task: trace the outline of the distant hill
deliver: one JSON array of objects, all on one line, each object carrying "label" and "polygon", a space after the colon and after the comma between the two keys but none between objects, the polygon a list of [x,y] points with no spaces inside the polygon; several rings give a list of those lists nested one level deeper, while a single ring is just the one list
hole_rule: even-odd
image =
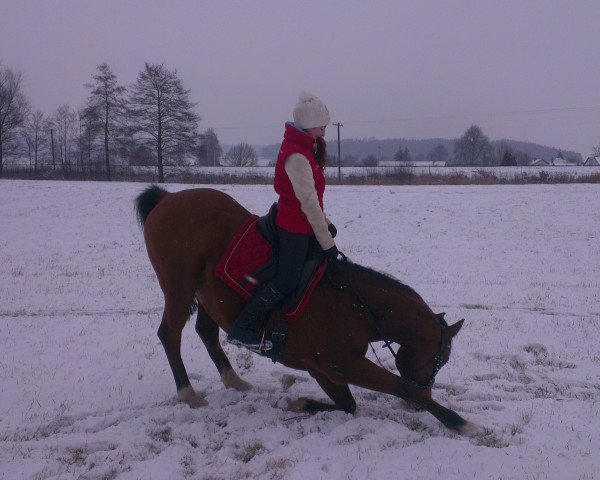
[{"label": "distant hill", "polygon": [[[440,144],[444,146],[452,158],[454,149],[454,139],[433,138],[429,139],[383,139],[370,138],[366,139],[345,139],[340,141],[341,157],[351,156],[361,159],[373,154],[376,158],[392,160],[399,147],[408,148],[413,161],[425,160],[428,154]],[[505,145],[515,152],[523,152],[534,158],[542,158],[548,160],[557,157],[560,151],[566,160],[577,162],[581,161],[582,157],[580,153],[532,143],[505,139],[490,142],[495,146]],[[262,158],[275,159],[278,153],[280,144],[266,145],[260,150]],[[331,155],[337,155],[337,141],[327,141],[328,149]]]}]

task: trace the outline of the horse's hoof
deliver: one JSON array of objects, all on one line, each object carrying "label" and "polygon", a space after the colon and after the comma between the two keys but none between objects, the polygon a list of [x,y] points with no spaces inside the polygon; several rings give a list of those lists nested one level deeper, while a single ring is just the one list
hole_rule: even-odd
[{"label": "horse's hoof", "polygon": [[483,433],[484,429],[476,423],[470,422],[466,422],[465,424],[457,429],[457,433],[461,435],[471,437]]},{"label": "horse's hoof", "polygon": [[290,411],[297,413],[304,413],[307,402],[307,398],[302,397],[295,400],[289,400],[288,398],[288,405],[287,409]]},{"label": "horse's hoof", "polygon": [[178,399],[192,408],[197,408],[202,407],[208,405],[208,403],[204,397],[204,396],[197,393],[194,390],[190,385],[178,391]]},{"label": "horse's hoof", "polygon": [[238,391],[247,391],[253,388],[251,384],[243,380],[237,375],[235,371],[231,370],[224,370],[221,374],[221,378],[223,383],[226,388],[232,388]]}]

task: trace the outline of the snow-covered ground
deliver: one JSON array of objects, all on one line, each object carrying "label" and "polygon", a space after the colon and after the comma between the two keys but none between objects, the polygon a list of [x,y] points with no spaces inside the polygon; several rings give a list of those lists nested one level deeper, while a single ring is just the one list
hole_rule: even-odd
[{"label": "snow-covered ground", "polygon": [[[439,374],[433,397],[486,429],[477,437],[462,437],[450,432],[428,413],[417,411],[395,397],[353,388],[359,408],[354,416],[339,412],[300,416],[285,409],[287,399],[304,396],[327,398],[304,372],[296,372],[228,345],[224,347],[237,371],[255,387],[244,393],[225,389],[191,324],[184,329],[183,356],[196,389],[205,392],[209,405],[196,410],[176,402],[174,382],[156,333],[162,310],[162,296],[145,252],[142,235],[133,215],[133,201],[143,184],[0,181],[0,479],[302,479],[600,479],[600,300],[599,185],[541,185],[478,187],[330,187],[326,195],[327,214],[339,227],[338,246],[355,261],[389,273],[415,288],[436,311],[446,311],[450,322],[466,317],[466,325],[455,340],[451,360]],[[221,186],[253,212],[264,213],[275,197],[269,186]],[[393,366],[390,354],[376,345],[378,354],[385,366]],[[190,187],[169,185],[170,191]]]}]

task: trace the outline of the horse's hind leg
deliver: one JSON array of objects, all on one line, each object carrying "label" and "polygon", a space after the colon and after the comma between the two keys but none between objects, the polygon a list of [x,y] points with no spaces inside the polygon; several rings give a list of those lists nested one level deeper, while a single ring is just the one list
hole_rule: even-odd
[{"label": "horse's hind leg", "polygon": [[349,389],[348,385],[337,385],[333,383],[325,376],[311,370],[310,374],[318,383],[328,396],[334,401],[334,405],[302,397],[294,401],[288,402],[288,407],[291,411],[314,413],[321,411],[332,411],[341,410],[347,413],[354,413],[356,409],[356,403]]},{"label": "horse's hind leg", "polygon": [[173,373],[179,399],[193,408],[203,406],[207,404],[206,400],[200,395],[195,392],[190,383],[181,355],[181,340],[183,328],[189,315],[189,306],[190,302],[181,301],[177,301],[167,298],[165,302],[165,308],[161,324],[158,330],[158,336],[165,350],[169,364]]},{"label": "horse's hind leg", "polygon": [[198,309],[195,329],[203,342],[221,377],[221,379],[226,388],[232,388],[242,392],[251,389],[252,385],[241,379],[233,369],[228,359],[221,346],[219,339],[219,327],[206,312],[200,303]]}]

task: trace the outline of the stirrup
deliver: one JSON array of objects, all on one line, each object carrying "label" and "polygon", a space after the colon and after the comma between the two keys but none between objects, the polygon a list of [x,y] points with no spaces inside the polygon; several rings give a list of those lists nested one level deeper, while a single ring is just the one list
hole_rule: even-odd
[{"label": "stirrup", "polygon": [[227,338],[227,343],[239,347],[244,347],[250,350],[258,353],[263,352],[269,351],[273,348],[272,341],[263,339],[260,343],[244,343],[237,339],[231,339]]},{"label": "stirrup", "polygon": [[265,338],[266,332],[267,331],[263,330],[262,336],[258,343],[242,342],[241,340],[234,338],[230,338],[230,335],[227,335],[227,343],[231,344],[238,347],[244,347],[248,349],[257,353],[270,351],[274,347],[271,341]]}]

